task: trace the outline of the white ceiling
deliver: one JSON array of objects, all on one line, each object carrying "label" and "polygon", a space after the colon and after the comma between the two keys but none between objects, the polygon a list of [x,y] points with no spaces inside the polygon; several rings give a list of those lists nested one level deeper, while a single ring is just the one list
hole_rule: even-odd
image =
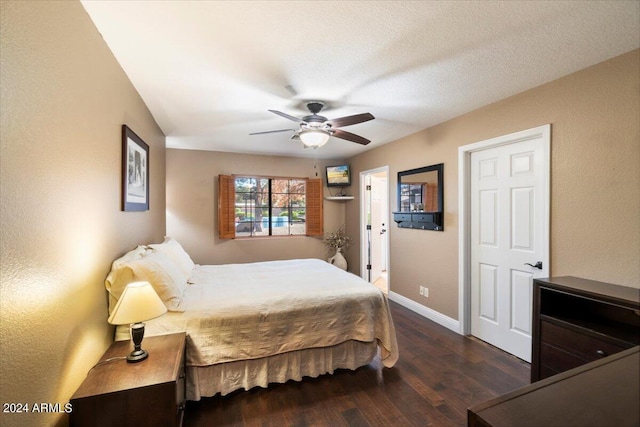
[{"label": "white ceiling", "polygon": [[[111,1],[82,0],[83,5],[167,137],[167,147],[323,158],[346,158],[442,122],[491,103],[640,47],[640,1],[571,1]],[[365,112],[373,113],[376,120],[343,128],[373,141],[367,147],[332,137],[324,148],[303,150],[301,142],[289,140],[289,133],[248,136],[250,132],[295,128],[297,124],[267,111],[272,108],[300,118],[308,114],[303,105],[310,100],[326,101],[328,108],[321,113],[330,119]]]}]

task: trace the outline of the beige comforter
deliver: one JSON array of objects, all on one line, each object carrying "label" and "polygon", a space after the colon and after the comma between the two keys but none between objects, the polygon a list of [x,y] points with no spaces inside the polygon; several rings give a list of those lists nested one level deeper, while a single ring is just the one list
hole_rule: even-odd
[{"label": "beige comforter", "polygon": [[[184,313],[170,312],[158,318],[146,322],[146,336],[183,331],[188,332],[187,364],[191,366],[204,366],[232,361],[255,359],[296,350],[330,346],[352,340],[368,342],[377,341],[384,365],[391,368],[398,358],[395,330],[386,298],[382,292],[360,278],[318,259],[295,260],[211,266],[197,266],[184,294],[187,309]],[[117,339],[128,339],[128,331],[119,329]]]}]

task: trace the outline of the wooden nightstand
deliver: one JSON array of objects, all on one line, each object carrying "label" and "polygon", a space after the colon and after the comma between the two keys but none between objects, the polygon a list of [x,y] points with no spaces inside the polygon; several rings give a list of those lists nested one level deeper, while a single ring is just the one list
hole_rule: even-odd
[{"label": "wooden nightstand", "polygon": [[[70,426],[123,426],[127,425],[146,426],[181,426],[185,407],[185,359],[186,333],[174,334],[144,338],[142,348],[150,352],[147,359],[137,363],[128,363],[123,357],[132,351],[131,341],[118,341],[113,343],[71,398],[72,410],[70,417]],[[102,364],[99,363],[111,358],[119,358]]]}]

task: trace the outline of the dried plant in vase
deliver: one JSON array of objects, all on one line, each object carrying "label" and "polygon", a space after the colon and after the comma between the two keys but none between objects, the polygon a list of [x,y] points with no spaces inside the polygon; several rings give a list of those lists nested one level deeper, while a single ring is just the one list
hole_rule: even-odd
[{"label": "dried plant in vase", "polygon": [[344,226],[340,226],[335,232],[326,234],[324,240],[325,245],[327,246],[329,250],[335,250],[335,255],[327,260],[332,264],[344,270],[347,270],[347,262],[342,253],[343,251],[347,249],[351,242],[351,237],[347,236],[344,229]]}]

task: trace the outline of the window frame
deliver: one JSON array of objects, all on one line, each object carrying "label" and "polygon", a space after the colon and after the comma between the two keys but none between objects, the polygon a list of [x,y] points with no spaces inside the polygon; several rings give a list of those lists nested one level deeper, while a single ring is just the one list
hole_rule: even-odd
[{"label": "window frame", "polygon": [[[233,175],[219,175],[218,180],[218,232],[220,239],[233,239],[280,238],[307,236],[323,236],[323,184],[321,179],[294,177],[266,176],[258,175],[235,174]],[[273,220],[269,219],[269,235],[259,235],[237,236],[235,209],[236,196],[235,192],[236,178],[259,179],[268,179],[269,201],[268,205],[269,213],[272,213],[273,206],[272,195],[272,180],[289,180],[304,181],[305,217],[305,234],[272,234]],[[291,217],[286,223],[291,227]]]}]

